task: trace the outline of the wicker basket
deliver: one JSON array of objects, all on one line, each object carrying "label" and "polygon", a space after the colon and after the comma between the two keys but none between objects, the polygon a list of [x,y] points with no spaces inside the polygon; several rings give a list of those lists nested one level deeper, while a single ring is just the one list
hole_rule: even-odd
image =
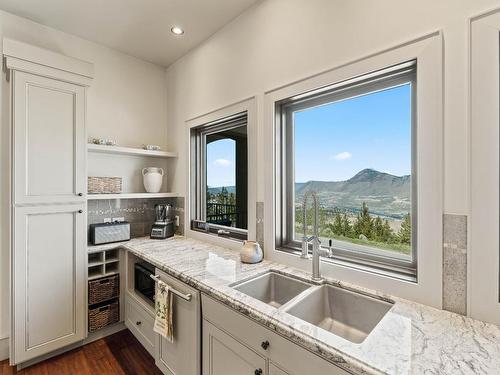
[{"label": "wicker basket", "polygon": [[91,305],[99,303],[118,297],[120,292],[120,283],[119,274],[110,276],[89,281],[88,284],[88,301],[89,305]]},{"label": "wicker basket", "polygon": [[122,177],[88,177],[88,194],[105,194],[122,193]]},{"label": "wicker basket", "polygon": [[88,318],[89,332],[93,332],[105,327],[111,324],[119,322],[119,301],[117,300],[105,305],[92,308],[89,308]]}]

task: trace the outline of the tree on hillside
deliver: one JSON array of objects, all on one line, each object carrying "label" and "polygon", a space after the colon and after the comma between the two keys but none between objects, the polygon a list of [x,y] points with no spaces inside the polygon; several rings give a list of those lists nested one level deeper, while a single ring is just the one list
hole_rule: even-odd
[{"label": "tree on hillside", "polygon": [[373,232],[372,236],[374,240],[381,242],[384,241],[384,228],[382,219],[378,216],[373,220]]},{"label": "tree on hillside", "polygon": [[363,201],[361,212],[357,216],[356,222],[354,224],[354,232],[357,238],[358,236],[363,235],[370,239],[372,238],[373,223],[367,204]]},{"label": "tree on hillside", "polygon": [[410,245],[411,241],[411,217],[409,213],[405,216],[405,217],[401,225],[398,235],[399,240],[401,243]]},{"label": "tree on hillside", "polygon": [[351,237],[352,235],[352,228],[347,215],[345,212],[342,218],[342,235],[345,237]]},{"label": "tree on hillside", "polygon": [[330,223],[329,226],[334,235],[340,236],[343,235],[342,226],[342,218],[340,214],[341,213],[336,212],[334,216],[333,223]]},{"label": "tree on hillside", "polygon": [[393,237],[394,237],[393,231],[389,224],[389,222],[386,218],[384,221],[383,228],[383,241],[388,242],[392,242],[394,241]]}]

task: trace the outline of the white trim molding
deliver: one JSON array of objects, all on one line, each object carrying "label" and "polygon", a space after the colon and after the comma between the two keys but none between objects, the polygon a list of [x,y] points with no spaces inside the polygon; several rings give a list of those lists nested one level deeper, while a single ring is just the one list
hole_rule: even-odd
[{"label": "white trim molding", "polygon": [[27,72],[72,83],[84,86],[89,86],[94,74],[94,65],[91,63],[67,56],[48,50],[12,39],[7,38],[3,38],[3,45],[2,52],[4,56],[5,66],[7,69]]},{"label": "white trim molding", "polygon": [[[251,97],[219,109],[214,110],[202,115],[191,118],[186,121],[186,129],[185,138],[188,145],[185,157],[188,162],[188,171],[186,177],[186,182],[187,190],[185,202],[185,229],[184,231],[186,236],[203,240],[235,250],[239,250],[241,246],[241,241],[219,237],[214,235],[191,230],[192,211],[191,206],[191,202],[193,191],[191,176],[193,172],[193,167],[191,164],[191,129],[227,117],[243,112],[247,112],[248,160],[248,166],[257,166],[257,113],[255,97]],[[256,240],[256,220],[257,168],[252,168],[248,167],[248,240]]]},{"label": "white trim molding", "polygon": [[311,271],[311,260],[305,260],[294,254],[276,250],[276,204],[275,200],[276,178],[276,103],[291,97],[329,86],[333,84],[412,60],[417,60],[416,154],[417,196],[417,241],[418,245],[417,258],[417,281],[413,282],[346,266],[333,262],[321,262],[321,271],[323,275],[436,307],[442,309],[442,240],[443,206],[443,39],[440,30],[356,60],[286,86],[265,93],[263,138],[265,154],[264,174],[265,186],[265,231],[264,238],[266,258]]},{"label": "white trim molding", "polygon": [[470,276],[469,295],[469,311],[471,317],[484,321],[500,324],[500,276],[499,223],[500,185],[499,160],[500,148],[499,141],[500,105],[500,76],[499,72],[500,60],[500,10],[470,19],[470,172],[471,199],[469,272]]},{"label": "white trim molding", "polygon": [[9,358],[9,339],[8,337],[6,338],[0,339],[0,362]]}]

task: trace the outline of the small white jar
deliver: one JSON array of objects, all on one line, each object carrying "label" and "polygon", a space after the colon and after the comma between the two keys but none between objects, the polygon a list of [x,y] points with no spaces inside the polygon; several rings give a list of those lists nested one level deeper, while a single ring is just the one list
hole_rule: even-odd
[{"label": "small white jar", "polygon": [[254,241],[244,241],[243,245],[240,251],[240,258],[243,263],[248,263],[252,264],[261,262],[263,258],[263,252],[258,242]]},{"label": "small white jar", "polygon": [[144,168],[142,170],[143,182],[146,192],[151,193],[156,193],[160,192],[163,181],[164,171],[162,168],[152,167]]}]

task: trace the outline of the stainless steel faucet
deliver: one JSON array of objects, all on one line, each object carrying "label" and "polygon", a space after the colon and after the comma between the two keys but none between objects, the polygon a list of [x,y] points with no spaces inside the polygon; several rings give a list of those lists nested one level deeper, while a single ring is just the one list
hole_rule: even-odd
[{"label": "stainless steel faucet", "polygon": [[[301,259],[309,259],[308,248],[309,243],[312,241],[313,254],[312,259],[312,281],[318,281],[322,280],[320,273],[320,249],[321,243],[319,237],[319,218],[318,201],[316,192],[309,191],[304,194],[303,203],[303,226],[302,249]],[[313,225],[313,235],[310,237],[307,236],[307,203],[309,194],[313,199],[314,216]]]}]

